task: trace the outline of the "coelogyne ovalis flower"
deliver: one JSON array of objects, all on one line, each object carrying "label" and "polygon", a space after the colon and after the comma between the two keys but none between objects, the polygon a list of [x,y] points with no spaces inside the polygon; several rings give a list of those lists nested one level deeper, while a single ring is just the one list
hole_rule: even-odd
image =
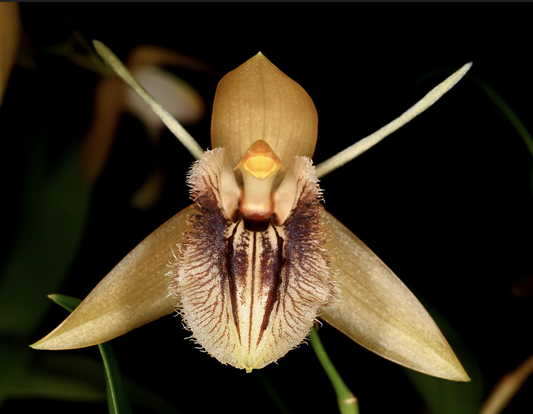
[{"label": "coelogyne ovalis flower", "polygon": [[198,160],[191,168],[188,179],[194,204],[180,212],[152,233],[115,267],[64,322],[47,336],[32,346],[39,349],[68,349],[89,346],[109,340],[169,313],[177,308],[196,342],[221,362],[250,372],[277,360],[304,341],[317,317],[323,319],[362,345],[384,357],[410,368],[443,378],[465,381],[469,378],[436,325],[420,303],[387,266],[354,235],[322,207],[318,178],[347,162],[423,111],[459,81],[471,65],[466,65],[433,90],[397,120],[315,168],[311,161],[317,137],[317,114],[314,104],[302,87],[284,74],[260,53],[224,77],[217,88],[212,119],[212,150],[206,152],[140,87],[114,55],[102,43],[94,42],[98,52],[147,102]]}]

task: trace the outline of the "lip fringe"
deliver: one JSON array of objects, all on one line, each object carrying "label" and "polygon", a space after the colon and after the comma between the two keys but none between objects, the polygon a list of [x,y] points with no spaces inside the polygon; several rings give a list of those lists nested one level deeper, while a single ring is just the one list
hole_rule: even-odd
[{"label": "lip fringe", "polygon": [[187,243],[181,247],[181,254],[171,279],[170,290],[182,302],[179,311],[197,344],[219,361],[249,371],[263,367],[277,360],[304,341],[317,318],[319,311],[335,299],[338,289],[323,246],[327,239],[326,230],[322,222],[321,192],[311,159],[304,157],[295,157],[293,172],[295,184],[294,205],[286,221],[278,227],[272,221],[266,231],[251,231],[246,229],[242,220],[232,222],[224,210],[220,189],[224,150],[207,151],[202,160],[193,164],[188,179],[196,209],[200,214],[189,217],[190,231],[186,232]]}]

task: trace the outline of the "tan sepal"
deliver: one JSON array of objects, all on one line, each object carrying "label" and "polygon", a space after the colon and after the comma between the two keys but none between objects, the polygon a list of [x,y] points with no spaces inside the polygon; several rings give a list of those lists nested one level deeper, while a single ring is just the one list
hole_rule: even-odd
[{"label": "tan sepal", "polygon": [[168,297],[167,281],[168,283],[169,262],[175,262],[173,250],[177,252],[176,244],[186,242],[183,234],[187,229],[186,219],[194,211],[191,207],[187,207],[166,222],[145,239],[122,260],[93,290],[70,316],[48,335],[30,347],[47,350],[82,348],[107,341],[168,314],[174,312],[173,299]]},{"label": "tan sepal", "polygon": [[431,317],[412,293],[378,257],[352,233],[329,213],[325,212],[324,219],[333,238],[324,245],[333,255],[332,268],[337,272],[336,277],[341,286],[341,302],[326,309],[320,317],[364,347],[387,359],[412,369],[438,377],[459,381],[470,381],[468,376],[440,331]]},{"label": "tan sepal", "polygon": [[213,148],[222,147],[227,149],[227,155],[232,166],[236,166],[251,145],[258,140],[264,140],[270,145],[287,170],[292,165],[295,154],[309,157],[313,155],[316,143],[318,116],[312,100],[302,87],[283,73],[262,54],[258,54],[225,76],[218,85],[214,103],[211,133]]}]

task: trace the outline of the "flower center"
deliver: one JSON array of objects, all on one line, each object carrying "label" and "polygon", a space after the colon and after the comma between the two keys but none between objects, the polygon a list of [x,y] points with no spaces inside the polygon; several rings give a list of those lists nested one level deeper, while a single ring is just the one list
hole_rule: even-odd
[{"label": "flower center", "polygon": [[272,149],[269,144],[262,140],[258,140],[251,145],[244,156],[235,168],[241,170],[243,177],[244,190],[239,205],[239,210],[243,216],[246,227],[250,230],[261,231],[267,228],[274,210],[274,205],[272,193],[272,187],[276,173],[281,169],[285,170],[283,165]]}]

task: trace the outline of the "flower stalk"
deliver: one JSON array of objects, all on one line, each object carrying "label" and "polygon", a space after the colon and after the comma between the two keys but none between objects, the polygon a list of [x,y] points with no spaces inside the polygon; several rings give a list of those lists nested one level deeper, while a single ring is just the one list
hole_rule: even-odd
[{"label": "flower stalk", "polygon": [[358,401],[351,391],[346,385],[337,371],[330,359],[321,341],[315,325],[309,334],[309,338],[314,351],[322,367],[326,373],[336,393],[340,414],[359,414]]}]

